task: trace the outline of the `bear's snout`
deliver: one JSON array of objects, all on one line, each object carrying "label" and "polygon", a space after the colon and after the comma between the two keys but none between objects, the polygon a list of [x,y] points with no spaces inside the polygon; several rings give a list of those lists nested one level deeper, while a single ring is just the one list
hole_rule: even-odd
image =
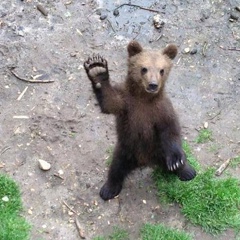
[{"label": "bear's snout", "polygon": [[152,82],[148,84],[147,91],[152,92],[156,92],[158,89],[158,84],[153,82]]}]

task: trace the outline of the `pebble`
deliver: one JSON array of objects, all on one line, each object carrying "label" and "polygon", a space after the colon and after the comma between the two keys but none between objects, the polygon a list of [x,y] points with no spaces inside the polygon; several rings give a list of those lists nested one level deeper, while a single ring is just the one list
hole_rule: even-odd
[{"label": "pebble", "polygon": [[190,54],[194,55],[195,54],[197,53],[197,49],[195,48],[193,48],[190,52]]},{"label": "pebble", "polygon": [[68,211],[68,215],[71,216],[75,214],[71,211]]},{"label": "pebble", "polygon": [[232,12],[230,15],[230,17],[229,21],[234,20],[236,21],[240,18],[237,16],[238,15]]},{"label": "pebble", "polygon": [[190,47],[189,49],[188,47],[184,49],[185,54],[186,53],[189,53],[190,51]]},{"label": "pebble", "polygon": [[161,16],[158,14],[153,17],[153,22],[156,29],[162,28],[164,26],[164,22],[161,20]]},{"label": "pebble", "polygon": [[51,164],[47,162],[44,160],[39,159],[39,161],[38,159],[40,169],[44,170],[45,171],[49,170],[51,168]]},{"label": "pebble", "polygon": [[107,14],[103,14],[100,16],[100,20],[105,20],[107,18]]},{"label": "pebble", "polygon": [[118,16],[119,14],[119,10],[117,9],[116,8],[113,12],[114,17],[115,16]]},{"label": "pebble", "polygon": [[37,6],[37,10],[41,12],[44,16],[47,16],[48,14],[48,12],[42,5],[38,4]]},{"label": "pebble", "polygon": [[2,201],[6,202],[10,201],[9,200],[8,196],[4,196],[2,199]]},{"label": "pebble", "polygon": [[208,122],[204,122],[204,128],[207,129],[208,127]]}]

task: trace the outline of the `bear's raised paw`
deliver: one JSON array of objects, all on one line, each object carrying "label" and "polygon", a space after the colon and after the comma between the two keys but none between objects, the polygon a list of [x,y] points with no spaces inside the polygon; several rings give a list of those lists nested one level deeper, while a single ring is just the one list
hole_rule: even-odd
[{"label": "bear's raised paw", "polygon": [[109,79],[108,67],[106,59],[99,55],[93,55],[93,56],[88,58],[88,60],[84,62],[84,67],[89,79],[90,79],[93,84],[98,88],[101,88],[101,82]]}]

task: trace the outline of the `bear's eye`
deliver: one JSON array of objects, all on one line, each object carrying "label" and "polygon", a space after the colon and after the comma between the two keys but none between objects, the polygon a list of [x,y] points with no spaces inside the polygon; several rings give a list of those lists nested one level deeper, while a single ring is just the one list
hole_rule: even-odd
[{"label": "bear's eye", "polygon": [[160,75],[163,76],[164,74],[164,69],[161,69],[160,71]]},{"label": "bear's eye", "polygon": [[142,75],[143,74],[146,74],[148,70],[147,68],[143,67],[141,70]]}]

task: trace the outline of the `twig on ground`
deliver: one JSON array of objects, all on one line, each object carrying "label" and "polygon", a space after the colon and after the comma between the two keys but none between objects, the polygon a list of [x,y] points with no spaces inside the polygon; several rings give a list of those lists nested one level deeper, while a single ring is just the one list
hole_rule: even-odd
[{"label": "twig on ground", "polygon": [[81,238],[81,239],[85,239],[86,238],[84,232],[84,230],[82,229],[78,219],[76,215],[75,220],[75,222],[79,235]]},{"label": "twig on ground", "polygon": [[221,114],[221,110],[213,116],[209,118],[208,119],[208,120],[212,120]]},{"label": "twig on ground", "polygon": [[115,29],[114,29],[110,20],[108,18],[107,20],[114,33],[116,33]]},{"label": "twig on ground", "polygon": [[13,69],[14,68],[10,68],[10,72],[18,79],[26,82],[33,83],[50,83],[55,81],[53,80],[45,80],[31,79],[27,79],[19,76]]},{"label": "twig on ground", "polygon": [[160,13],[164,13],[165,12],[161,12],[158,10],[153,9],[140,6],[135,4],[125,3],[123,4],[122,4],[116,8],[115,7],[114,11],[124,6],[131,6],[140,8],[140,9],[152,12]]},{"label": "twig on ground", "polygon": [[4,147],[0,152],[0,156],[8,150],[11,148],[8,146]]},{"label": "twig on ground", "polygon": [[215,174],[216,176],[220,176],[226,168],[227,168],[231,161],[231,159],[227,159],[224,163],[220,165],[220,166],[217,170]]},{"label": "twig on ground", "polygon": [[63,200],[63,204],[71,211],[76,214],[78,213],[72,208],[64,201]]},{"label": "twig on ground", "polygon": [[13,116],[13,119],[29,119],[29,117],[24,115],[17,115]]},{"label": "twig on ground", "polygon": [[23,96],[26,92],[28,88],[28,86],[26,87],[25,88],[22,92],[17,99],[17,101],[20,101],[21,100]]},{"label": "twig on ground", "polygon": [[232,47],[226,48],[222,46],[220,46],[218,47],[224,50],[236,51],[240,51],[240,48]]},{"label": "twig on ground", "polygon": [[65,179],[59,175],[60,174],[54,173],[53,175],[63,180]]},{"label": "twig on ground", "polygon": [[206,56],[206,52],[208,44],[205,40],[203,47],[202,52],[202,53],[205,58]]}]

